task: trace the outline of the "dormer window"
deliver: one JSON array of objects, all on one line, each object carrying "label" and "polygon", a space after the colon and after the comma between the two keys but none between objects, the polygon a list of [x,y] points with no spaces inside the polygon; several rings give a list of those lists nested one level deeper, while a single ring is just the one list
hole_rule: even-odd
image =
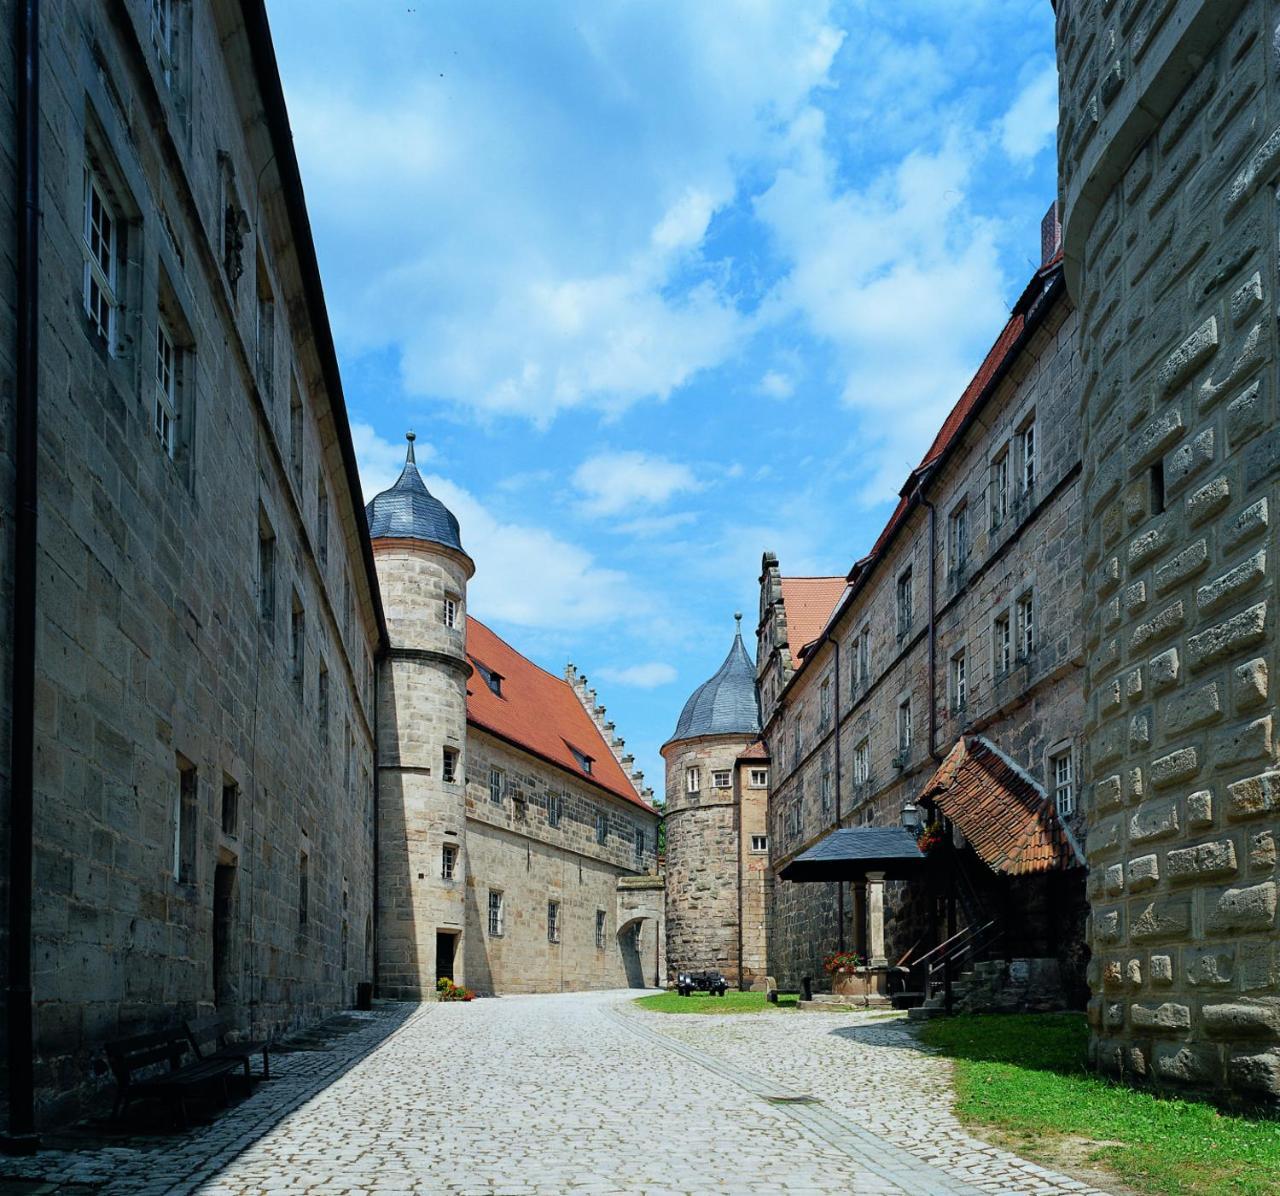
[{"label": "dormer window", "polygon": [[586,755],[570,745],[570,750],[582,771],[588,775],[592,774],[593,758]]},{"label": "dormer window", "polygon": [[480,662],[473,659],[473,663],[490,691],[497,696],[502,697],[502,683],[504,679],[502,675],[498,674]]}]

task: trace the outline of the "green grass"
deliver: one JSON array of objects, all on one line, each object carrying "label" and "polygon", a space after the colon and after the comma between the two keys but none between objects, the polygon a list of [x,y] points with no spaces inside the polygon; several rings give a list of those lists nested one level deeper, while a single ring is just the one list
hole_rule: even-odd
[{"label": "green grass", "polygon": [[635,1004],[641,1008],[661,1013],[680,1014],[726,1014],[771,1012],[781,1010],[794,1011],[799,998],[797,994],[780,994],[777,1005],[767,1002],[763,992],[741,992],[729,991],[722,997],[714,997],[708,994],[696,993],[684,998],[673,992],[660,993],[636,999]]},{"label": "green grass", "polygon": [[1086,1066],[1088,1028],[1081,1014],[970,1016],[932,1021],[922,1026],[921,1039],[956,1060],[957,1113],[967,1122],[998,1128],[1002,1140],[1022,1153],[1045,1161],[1105,1168],[1139,1191],[1180,1196],[1207,1196],[1228,1193],[1258,1196],[1280,1193],[1280,1122],[1223,1114],[1208,1103],[1170,1099],[1117,1085],[1089,1073]]}]

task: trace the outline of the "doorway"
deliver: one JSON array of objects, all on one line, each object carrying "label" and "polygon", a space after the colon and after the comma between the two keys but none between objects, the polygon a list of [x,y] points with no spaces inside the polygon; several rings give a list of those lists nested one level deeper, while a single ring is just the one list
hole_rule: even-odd
[{"label": "doorway", "polygon": [[215,1005],[222,1009],[234,1003],[236,990],[230,956],[232,951],[236,872],[235,864],[216,864],[214,880],[212,954],[213,992]]},{"label": "doorway", "polygon": [[455,980],[454,970],[459,932],[453,931],[436,931],[436,980],[444,979]]}]

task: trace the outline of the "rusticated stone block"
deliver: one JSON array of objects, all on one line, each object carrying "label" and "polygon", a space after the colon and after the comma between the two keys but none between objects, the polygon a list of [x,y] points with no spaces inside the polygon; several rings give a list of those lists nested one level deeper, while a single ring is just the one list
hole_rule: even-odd
[{"label": "rusticated stone block", "polygon": [[1233,1003],[1203,1006],[1201,1016],[1206,1032],[1213,1037],[1233,1039],[1280,1036],[1280,999],[1242,999]]},{"label": "rusticated stone block", "polygon": [[1268,667],[1265,659],[1257,658],[1239,666],[1234,671],[1234,682],[1233,691],[1235,708],[1239,711],[1248,710],[1265,702],[1268,694]]},{"label": "rusticated stone block", "polygon": [[1128,887],[1133,892],[1140,892],[1155,886],[1159,880],[1159,869],[1157,855],[1149,854],[1131,860],[1128,865]]},{"label": "rusticated stone block", "polygon": [[1188,795],[1185,802],[1187,824],[1190,829],[1202,829],[1213,825],[1213,795],[1211,790],[1200,790]]},{"label": "rusticated stone block", "polygon": [[1171,883],[1186,883],[1199,880],[1220,879],[1234,875],[1238,870],[1235,845],[1232,840],[1227,839],[1191,847],[1170,850],[1166,855],[1167,875]]},{"label": "rusticated stone block", "polygon": [[1157,385],[1162,393],[1168,393],[1178,388],[1203,364],[1216,352],[1219,342],[1217,319],[1212,316],[1188,336],[1161,365],[1156,375]]},{"label": "rusticated stone block", "polygon": [[1189,1006],[1175,1002],[1166,1002],[1156,1006],[1140,1003],[1130,1004],[1129,1015],[1130,1023],[1133,1029],[1148,1032],[1154,1036],[1177,1034],[1190,1028],[1191,1022],[1191,1012]]},{"label": "rusticated stone block", "polygon": [[1266,551],[1259,551],[1243,563],[1199,588],[1196,595],[1197,605],[1201,612],[1208,614],[1215,612],[1256,587],[1266,578]]},{"label": "rusticated stone block", "polygon": [[1158,986],[1166,986],[1173,983],[1173,965],[1172,956],[1165,954],[1154,954],[1150,957],[1149,972],[1151,983]]},{"label": "rusticated stone block", "polygon": [[1272,930],[1275,926],[1277,902],[1277,890],[1275,881],[1267,881],[1250,887],[1230,888],[1220,894],[1207,920],[1207,929],[1215,933],[1226,933],[1238,931]]},{"label": "rusticated stone block", "polygon": [[1229,1064],[1229,1077],[1232,1084],[1240,1090],[1275,1100],[1280,1098],[1280,1048],[1272,1048],[1261,1052],[1252,1054],[1244,1053],[1233,1055]]},{"label": "rusticated stone block", "polygon": [[1275,869],[1277,858],[1277,846],[1275,833],[1269,830],[1250,833],[1248,843],[1248,854],[1250,872],[1269,872]]},{"label": "rusticated stone block", "polygon": [[1191,1085],[1206,1085],[1215,1081],[1221,1068],[1219,1049],[1208,1043],[1184,1044],[1156,1043],[1153,1055],[1153,1070],[1164,1079]]},{"label": "rusticated stone block", "polygon": [[1262,498],[1245,508],[1236,519],[1227,524],[1223,530],[1223,546],[1230,553],[1242,544],[1265,532],[1269,522],[1267,498]]},{"label": "rusticated stone block", "polygon": [[1160,899],[1149,902],[1132,920],[1131,937],[1136,942],[1179,940],[1189,935],[1191,925],[1191,908],[1187,900]]},{"label": "rusticated stone block", "polygon": [[1129,838],[1131,843],[1140,844],[1167,838],[1177,834],[1179,829],[1178,806],[1176,798],[1165,798],[1145,803],[1132,813],[1129,823]]},{"label": "rusticated stone block", "polygon": [[1217,720],[1221,714],[1221,704],[1217,683],[1212,683],[1171,697],[1164,705],[1162,724],[1167,735],[1175,736]]},{"label": "rusticated stone block", "polygon": [[1162,691],[1177,684],[1180,672],[1180,660],[1177,648],[1170,648],[1151,659],[1149,666],[1152,685],[1155,690]]},{"label": "rusticated stone block", "polygon": [[1202,538],[1180,552],[1165,564],[1156,569],[1154,577],[1155,590],[1157,594],[1163,594],[1205,570],[1208,565],[1208,555],[1207,542]]},{"label": "rusticated stone block", "polygon": [[1266,634],[1267,603],[1263,601],[1200,633],[1188,637],[1187,644],[1188,662],[1194,672],[1235,653],[1262,642]]},{"label": "rusticated stone block", "polygon": [[1234,947],[1228,945],[1203,948],[1187,947],[1183,952],[1183,968],[1189,984],[1196,986],[1219,988],[1229,986],[1233,981],[1234,958]]},{"label": "rusticated stone block", "polygon": [[1191,778],[1199,771],[1199,758],[1195,748],[1183,748],[1152,761],[1150,771],[1151,783],[1155,789],[1165,788]]},{"label": "rusticated stone block", "polygon": [[1214,764],[1220,768],[1228,768],[1241,763],[1269,757],[1271,752],[1272,718],[1268,715],[1239,727],[1229,728],[1218,733],[1214,741]]},{"label": "rusticated stone block", "polygon": [[1230,486],[1229,479],[1225,477],[1218,477],[1187,496],[1185,506],[1188,522],[1193,526],[1198,527],[1225,509],[1230,501]]},{"label": "rusticated stone block", "polygon": [[1271,771],[1228,785],[1227,818],[1234,820],[1247,819],[1280,810],[1280,772]]}]

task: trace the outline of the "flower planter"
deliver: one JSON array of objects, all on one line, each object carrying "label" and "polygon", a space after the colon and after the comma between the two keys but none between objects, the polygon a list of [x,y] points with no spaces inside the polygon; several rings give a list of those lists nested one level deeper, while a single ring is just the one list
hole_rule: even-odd
[{"label": "flower planter", "polygon": [[835,995],[849,997],[866,998],[872,990],[872,978],[868,970],[863,967],[851,970],[845,970],[832,975],[832,990]]}]

